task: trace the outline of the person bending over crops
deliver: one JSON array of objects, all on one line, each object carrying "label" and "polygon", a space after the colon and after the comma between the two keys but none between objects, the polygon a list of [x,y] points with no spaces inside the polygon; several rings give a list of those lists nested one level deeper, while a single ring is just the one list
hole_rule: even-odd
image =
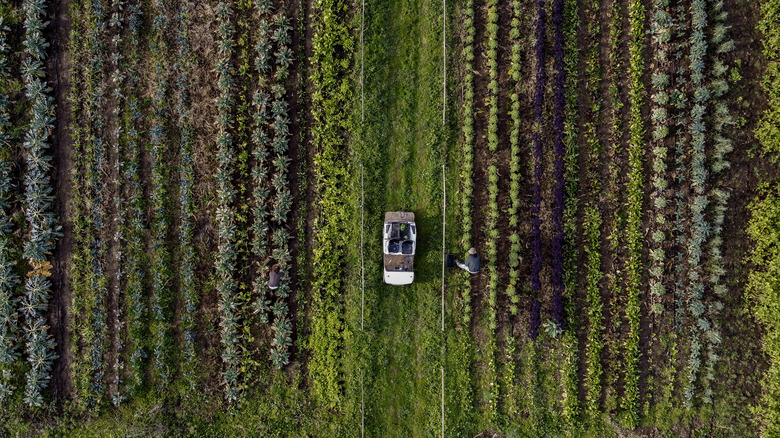
[{"label": "person bending over crops", "polygon": [[278,263],[272,267],[272,268],[269,274],[268,286],[270,290],[275,290],[279,288],[280,282],[285,273],[281,272]]},{"label": "person bending over crops", "polygon": [[457,260],[455,262],[458,267],[465,270],[471,274],[475,274],[479,272],[480,268],[480,259],[475,248],[471,247],[468,252],[469,254],[464,264]]}]

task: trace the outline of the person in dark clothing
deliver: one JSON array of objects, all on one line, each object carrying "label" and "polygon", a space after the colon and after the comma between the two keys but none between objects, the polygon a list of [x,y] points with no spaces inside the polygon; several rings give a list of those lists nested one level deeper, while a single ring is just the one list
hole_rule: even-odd
[{"label": "person in dark clothing", "polygon": [[280,271],[278,264],[273,266],[269,274],[268,286],[270,290],[275,290],[279,288],[280,282],[284,275],[284,273]]},{"label": "person in dark clothing", "polygon": [[460,268],[467,271],[471,274],[475,274],[479,272],[480,268],[480,259],[475,248],[470,248],[468,257],[466,259],[465,263],[461,263],[460,261],[456,260],[456,265]]}]

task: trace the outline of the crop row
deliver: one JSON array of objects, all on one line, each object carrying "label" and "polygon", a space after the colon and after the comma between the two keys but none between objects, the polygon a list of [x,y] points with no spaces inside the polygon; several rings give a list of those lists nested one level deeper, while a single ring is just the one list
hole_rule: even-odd
[{"label": "crop row", "polygon": [[667,195],[669,183],[666,177],[668,148],[664,145],[669,133],[669,94],[667,90],[670,79],[668,68],[670,61],[670,42],[673,37],[673,23],[671,14],[668,12],[669,0],[655,0],[653,4],[653,11],[650,28],[653,34],[654,60],[654,67],[652,79],[653,95],[652,121],[653,125],[653,182],[654,190],[651,195],[655,210],[653,211],[655,230],[652,235],[649,270],[650,274],[651,311],[659,316],[665,311],[660,299],[667,293],[664,285],[666,254],[665,250],[667,219],[665,212],[669,203]]},{"label": "crop row", "polygon": [[[765,330],[762,347],[768,363],[761,382],[762,390],[761,399],[755,408],[756,421],[762,436],[768,437],[780,435],[780,389],[780,298],[780,285],[777,281],[780,275],[780,184],[775,182],[765,186],[750,205],[751,217],[746,231],[753,245],[748,261],[752,263],[746,286],[746,301],[755,318]],[[780,124],[780,80],[780,71],[777,67],[780,62],[780,0],[761,0],[761,18],[756,27],[763,35],[763,55],[767,62],[763,75],[762,82],[767,108],[759,121],[755,134],[764,154],[776,163],[780,154],[780,136],[777,129]]]},{"label": "crop row", "polygon": [[640,320],[641,254],[644,239],[641,229],[643,207],[644,123],[642,115],[643,91],[642,75],[644,71],[643,48],[645,10],[641,0],[632,0],[628,2],[629,25],[629,63],[628,67],[629,83],[628,91],[630,108],[629,113],[628,180],[626,189],[628,197],[626,207],[626,238],[625,245],[627,249],[626,270],[626,316],[629,327],[629,333],[625,343],[625,382],[623,406],[626,424],[630,427],[634,427],[638,424],[639,392],[639,342]]},{"label": "crop row", "polygon": [[531,277],[530,277],[533,300],[531,304],[529,335],[531,339],[536,339],[541,322],[541,303],[538,298],[541,292],[540,274],[543,262],[542,255],[541,226],[541,187],[543,168],[543,148],[541,131],[544,121],[544,96],[546,79],[545,50],[544,42],[546,33],[545,26],[546,17],[545,0],[536,0],[536,6],[535,35],[536,39],[534,49],[536,82],[533,99],[534,115],[533,144],[533,195],[531,211],[532,216],[531,239]]},{"label": "crop row", "polygon": [[[13,384],[13,364],[19,360],[19,351],[17,347],[19,340],[19,332],[17,306],[19,302],[15,292],[20,281],[14,270],[10,235],[12,231],[12,206],[10,199],[12,186],[11,177],[11,163],[8,158],[11,152],[11,137],[9,133],[11,126],[10,112],[12,108],[9,96],[3,93],[0,97],[0,405],[12,396],[15,388]],[[8,59],[9,49],[5,34],[11,30],[5,24],[2,16],[0,16],[0,89],[6,90],[11,79]]]},{"label": "crop row", "polygon": [[509,75],[512,81],[512,85],[510,97],[511,104],[510,115],[511,120],[510,143],[510,185],[509,196],[510,200],[509,213],[510,241],[509,264],[509,283],[506,288],[506,292],[510,301],[510,311],[511,315],[517,315],[519,298],[518,292],[519,284],[519,267],[521,244],[518,230],[519,222],[518,214],[521,206],[520,189],[521,174],[520,139],[521,124],[520,111],[520,100],[518,90],[521,74],[521,65],[522,45],[520,41],[520,29],[521,5],[519,0],[513,0],[513,15],[511,23],[510,38],[513,42],[512,47]]},{"label": "crop row", "polygon": [[[104,122],[100,106],[103,101],[103,89],[101,85],[101,70],[103,62],[101,33],[105,30],[103,5],[99,2],[81,5],[85,10],[80,34],[83,38],[83,48],[78,45],[72,49],[75,55],[83,57],[81,62],[84,88],[81,95],[72,96],[72,112],[77,115],[81,109],[88,124],[74,132],[74,146],[79,153],[76,165],[81,176],[74,181],[77,210],[74,220],[74,280],[72,308],[73,323],[78,329],[71,332],[71,344],[84,347],[74,351],[72,366],[74,373],[73,380],[77,398],[82,407],[95,404],[102,393],[102,356],[104,323],[96,324],[104,315],[102,297],[106,293],[96,283],[104,284],[100,276],[102,241],[99,235],[103,225],[102,217],[103,207],[101,201],[102,183],[101,179],[103,152],[101,129]],[[72,43],[77,44],[78,40],[74,38]]]},{"label": "crop row", "polygon": [[[253,96],[255,129],[253,135],[255,165],[252,172],[254,205],[253,241],[252,245],[253,255],[262,258],[267,255],[269,222],[278,226],[271,234],[272,249],[271,255],[285,274],[291,258],[288,245],[290,236],[286,226],[292,200],[288,185],[289,158],[287,157],[289,136],[288,104],[285,99],[285,83],[292,60],[292,52],[289,47],[291,28],[286,17],[281,13],[272,17],[270,2],[260,1],[256,3],[257,11],[261,17],[259,39],[256,47],[255,68],[260,77],[259,89]],[[289,278],[285,275],[281,280],[279,288],[274,291],[275,300],[272,304],[261,275],[256,275],[254,287],[256,295],[255,309],[262,324],[270,323],[269,313],[274,317],[271,326],[273,332],[272,347],[270,353],[271,362],[278,370],[289,362],[289,347],[291,343],[292,326],[288,314],[287,298],[290,292]],[[269,179],[269,160],[273,171]],[[272,199],[270,213],[267,207]]]},{"label": "crop row", "polygon": [[166,123],[169,117],[168,104],[170,85],[166,79],[171,52],[164,32],[170,24],[167,10],[170,6],[163,0],[154,0],[153,5],[154,15],[150,35],[150,55],[154,65],[151,104],[152,115],[151,119],[149,156],[151,167],[150,186],[149,184],[151,217],[150,228],[151,244],[150,259],[152,295],[151,308],[153,316],[151,330],[154,341],[153,352],[153,375],[157,380],[158,387],[165,387],[171,382],[174,366],[174,349],[172,333],[173,309],[175,294],[173,289],[172,254],[167,242],[167,236],[172,219],[169,190],[170,170],[167,160],[169,153],[166,140]]},{"label": "crop row", "polygon": [[[602,187],[600,179],[603,148],[596,133],[596,128],[601,118],[602,103],[600,96],[602,85],[602,74],[600,62],[599,42],[601,34],[601,25],[599,19],[589,19],[587,33],[591,43],[586,50],[586,88],[588,92],[588,109],[584,126],[584,137],[588,152],[589,192],[589,198],[583,212],[584,222],[583,226],[585,262],[585,287],[586,291],[588,327],[584,352],[585,356],[584,384],[585,392],[585,410],[592,419],[599,414],[599,401],[601,397],[601,380],[603,372],[601,364],[601,354],[604,342],[603,338],[604,320],[600,286],[603,275],[601,268],[601,227],[603,222],[599,203],[601,197]],[[588,10],[591,16],[596,16],[600,4],[599,0],[592,0],[588,5]]]},{"label": "crop row", "polygon": [[580,411],[578,389],[579,381],[578,372],[579,344],[577,336],[579,318],[574,297],[579,285],[577,239],[578,230],[577,217],[579,208],[578,195],[580,189],[578,177],[579,145],[578,115],[579,65],[580,50],[579,45],[580,9],[577,0],[566,0],[563,6],[563,42],[565,46],[564,66],[565,70],[565,98],[563,139],[565,150],[564,162],[565,170],[563,221],[564,239],[562,243],[563,259],[562,279],[564,290],[564,300],[561,322],[557,328],[564,329],[562,344],[563,348],[562,371],[563,395],[563,416],[570,425],[576,424]]},{"label": "crop row", "polygon": [[121,170],[126,181],[127,193],[127,212],[123,224],[125,228],[124,233],[127,245],[125,253],[125,292],[128,341],[127,349],[130,367],[126,382],[128,392],[132,394],[138,392],[142,385],[145,372],[145,360],[148,356],[149,348],[146,326],[148,307],[143,288],[145,277],[143,268],[146,264],[147,257],[145,247],[146,224],[144,220],[146,208],[140,174],[142,148],[139,131],[142,120],[138,98],[139,76],[136,66],[140,63],[141,9],[137,3],[128,8],[129,40],[127,62],[127,103],[122,120],[122,127],[124,132],[125,152],[124,166]]},{"label": "crop row", "polygon": [[487,421],[494,422],[497,416],[498,388],[496,364],[496,331],[497,327],[496,312],[499,279],[497,268],[499,231],[497,225],[499,213],[498,198],[498,192],[499,172],[496,164],[495,153],[498,147],[498,5],[498,0],[488,0],[487,4],[486,25],[487,47],[487,63],[489,75],[488,92],[489,111],[487,131],[488,149],[491,153],[491,157],[488,167],[488,209],[485,227],[487,252],[488,291],[487,332],[484,358],[487,370],[483,385],[491,390],[486,402]]},{"label": "crop row", "polygon": [[[682,121],[687,120],[688,91],[685,86],[687,68],[680,66],[674,76],[675,83],[680,85],[670,93],[670,104],[676,110],[675,149],[675,208],[673,232],[676,249],[675,259],[674,286],[675,301],[674,310],[675,314],[674,319],[675,332],[679,334],[682,330],[683,317],[685,312],[685,300],[686,292],[684,274],[686,264],[685,259],[687,207],[687,195],[684,189],[687,179],[686,155],[688,133],[686,124]],[[677,31],[681,36],[686,36],[687,11],[684,5],[678,5],[675,11],[676,15]],[[676,43],[676,53],[682,53],[690,43],[685,38],[680,42]],[[672,368],[676,367],[673,363]]]},{"label": "crop row", "polygon": [[723,1],[718,1],[710,4],[713,20],[713,24],[710,39],[711,46],[715,49],[712,57],[711,80],[708,88],[713,109],[711,117],[711,137],[710,169],[712,177],[711,192],[712,201],[709,239],[707,243],[708,260],[705,269],[705,284],[711,293],[707,308],[709,327],[702,325],[707,343],[707,355],[705,372],[701,375],[704,388],[702,400],[706,405],[712,403],[714,394],[712,386],[715,376],[715,367],[719,358],[716,350],[721,341],[718,320],[723,305],[717,298],[726,295],[727,289],[721,281],[722,276],[726,273],[721,252],[722,239],[721,235],[726,209],[726,205],[731,193],[724,188],[718,176],[731,165],[724,156],[734,149],[731,140],[726,137],[724,130],[734,123],[723,96],[730,90],[726,76],[728,69],[721,56],[735,48],[733,40],[728,39],[728,29],[725,24],[726,14],[723,10]]},{"label": "crop row", "polygon": [[670,278],[666,260],[672,249],[670,228],[672,222],[667,214],[672,206],[669,167],[669,160],[675,150],[668,147],[671,143],[670,134],[672,123],[680,118],[669,95],[677,97],[677,81],[672,81],[675,73],[674,62],[675,56],[673,44],[678,33],[677,26],[672,17],[669,0],[655,0],[653,4],[650,26],[653,44],[653,61],[651,65],[652,78],[651,115],[653,130],[650,142],[653,154],[652,169],[652,190],[650,196],[653,205],[650,214],[652,221],[650,229],[654,229],[649,246],[649,300],[653,323],[662,326],[651,331],[648,350],[653,351],[663,351],[664,359],[655,363],[656,354],[652,353],[648,356],[649,367],[656,368],[666,361],[666,366],[660,368],[659,379],[648,378],[645,391],[649,398],[654,396],[656,383],[666,391],[660,398],[670,398],[676,371],[673,359],[665,356],[666,352],[676,352],[675,348],[668,347],[676,342],[676,337],[670,336],[663,340],[659,339],[660,330],[666,320],[664,298],[667,292],[666,284]]},{"label": "crop row", "polygon": [[[269,118],[268,111],[270,96],[263,91],[256,92],[253,98],[255,130],[253,134],[254,149],[253,154],[255,161],[252,171],[253,193],[252,254],[256,257],[265,257],[267,253],[267,239],[269,230],[267,201],[270,196],[270,189],[268,181],[267,161],[270,154],[268,150],[269,136],[265,128]],[[270,24],[267,17],[271,11],[270,4],[262,2],[255,2],[256,8],[262,20],[259,26],[261,40],[255,45],[255,68],[260,76],[259,86],[262,87],[266,81],[265,75],[269,74],[272,69],[270,60],[272,48]],[[256,296],[255,309],[262,324],[268,324],[271,310],[271,302],[268,296],[268,290],[262,275],[262,264],[258,270],[253,287]]]},{"label": "crop row", "polygon": [[343,239],[349,210],[343,191],[349,179],[345,136],[351,126],[349,109],[352,101],[352,79],[350,74],[355,46],[349,14],[352,4],[341,0],[318,0],[315,4],[316,19],[312,42],[311,71],[310,81],[314,84],[312,99],[312,142],[317,148],[314,163],[318,197],[317,204],[319,211],[315,221],[316,235],[313,254],[313,293],[311,331],[309,346],[312,355],[309,370],[315,397],[325,405],[335,407],[341,392],[342,348],[345,334],[344,307],[342,296],[343,259],[346,253]]},{"label": "crop row", "polygon": [[183,310],[181,318],[181,327],[183,334],[184,378],[191,390],[195,388],[195,363],[196,359],[195,330],[196,322],[195,317],[199,295],[195,277],[195,253],[193,237],[195,207],[192,188],[194,176],[192,148],[193,144],[193,129],[191,120],[189,88],[193,54],[190,52],[189,4],[185,3],[180,6],[176,15],[176,20],[178,33],[176,39],[176,61],[173,66],[173,70],[176,74],[176,89],[177,93],[176,104],[180,143],[179,148],[179,203],[180,219],[179,223],[180,269],[180,294],[183,298]]},{"label": "crop row", "polygon": [[40,407],[44,401],[40,390],[48,386],[53,362],[58,356],[54,351],[55,342],[49,331],[45,316],[52,287],[50,279],[52,266],[49,258],[60,232],[53,206],[53,188],[48,174],[52,158],[49,152],[49,142],[55,123],[54,99],[49,94],[44,65],[46,58],[45,50],[48,45],[43,35],[46,0],[25,0],[23,4],[25,29],[23,70],[22,74],[25,87],[25,95],[31,105],[28,126],[24,138],[27,166],[24,179],[25,196],[24,210],[28,228],[24,243],[23,256],[29,263],[24,295],[21,301],[21,307],[25,322],[24,330],[27,359],[30,367],[26,375],[25,402],[30,405]]},{"label": "crop row", "polygon": [[[705,61],[708,45],[705,33],[708,29],[707,14],[709,7],[704,1],[696,0],[691,3],[691,38],[690,61],[691,80],[695,88],[694,99],[690,117],[691,152],[691,185],[696,195],[691,206],[691,230],[687,248],[690,285],[688,293],[688,308],[692,316],[690,354],[688,361],[688,381],[684,391],[685,404],[688,408],[692,407],[696,380],[701,363],[702,342],[707,341],[713,370],[710,379],[714,376],[715,347],[720,341],[720,333],[713,328],[713,321],[705,316],[705,278],[707,274],[701,260],[705,245],[709,240],[717,244],[725,210],[727,193],[717,190],[713,192],[718,204],[712,211],[713,221],[707,222],[707,208],[711,202],[707,194],[705,185],[709,174],[706,164],[706,127],[704,119],[713,91],[721,94],[725,91],[721,85],[719,90],[703,83],[706,75]],[[715,283],[719,283],[719,277],[723,271],[722,266],[714,266]],[[715,253],[710,252],[710,256],[715,255],[714,263],[720,263],[719,247]],[[723,161],[723,152],[712,155],[716,161]],[[705,401],[711,398],[711,394],[705,394]],[[716,306],[717,302],[711,302],[710,306]],[[716,53],[721,51],[722,46],[716,49]],[[721,162],[716,168],[722,168]]]},{"label": "crop row", "polygon": [[102,38],[106,28],[104,3],[100,1],[92,1],[91,5],[92,19],[92,27],[87,30],[89,37],[88,45],[91,52],[88,64],[90,84],[88,85],[86,106],[87,118],[92,129],[86,137],[87,163],[85,198],[88,211],[86,233],[87,250],[89,254],[88,275],[82,285],[89,290],[91,309],[87,314],[90,318],[86,325],[87,330],[86,343],[89,347],[85,354],[90,371],[91,380],[86,390],[88,405],[99,404],[105,391],[106,370],[105,360],[107,345],[107,312],[108,278],[104,271],[104,261],[106,254],[107,243],[103,238],[106,227],[106,185],[102,177],[106,169],[107,154],[104,136],[106,121],[102,110],[106,97],[105,89],[102,85],[102,70],[106,61],[103,56],[104,46]]},{"label": "crop row", "polygon": [[[464,39],[463,57],[465,64],[463,110],[463,133],[464,137],[461,170],[459,179],[463,185],[460,199],[462,230],[462,236],[463,252],[467,251],[471,246],[472,216],[471,218],[473,186],[473,177],[472,179],[474,153],[473,149],[475,136],[474,125],[474,43],[476,31],[474,21],[474,0],[466,0],[464,7],[464,27],[466,32]],[[463,314],[464,324],[469,325],[471,317],[470,303],[471,299],[471,292],[469,287],[463,287],[462,296],[464,304]]]},{"label": "crop row", "polygon": [[[780,390],[780,298],[780,285],[777,281],[780,276],[780,184],[776,182],[765,186],[750,204],[751,217],[746,231],[753,245],[748,260],[751,264],[746,287],[746,302],[753,315],[765,331],[762,346],[768,365],[762,377],[762,393],[755,409],[756,422],[763,437],[780,436]],[[755,134],[764,155],[776,163],[780,155],[780,136],[777,129],[780,124],[780,78],[780,0],[761,0],[761,19],[756,26],[763,36],[763,55],[767,62],[763,75],[762,82],[767,108],[759,121]]]},{"label": "crop row", "polygon": [[[756,319],[765,330],[762,346],[768,365],[762,377],[762,392],[754,412],[761,436],[768,437],[780,435],[780,389],[780,298],[780,285],[777,281],[780,276],[780,185],[776,182],[765,187],[750,205],[751,217],[746,231],[753,245],[748,260],[752,264],[746,286],[746,303]],[[767,62],[762,81],[767,108],[759,121],[755,134],[763,153],[776,162],[780,154],[780,137],[776,128],[780,125],[780,96],[777,92],[780,88],[780,71],[777,67],[780,62],[780,0],[761,0],[761,18],[756,27],[763,35],[763,55]]]},{"label": "crop row", "polygon": [[707,176],[705,146],[705,125],[706,103],[709,98],[709,92],[704,83],[704,66],[707,44],[705,35],[707,14],[704,0],[693,0],[691,4],[691,30],[690,65],[691,81],[694,87],[694,103],[691,108],[689,131],[691,138],[691,186],[695,194],[690,207],[691,219],[690,236],[687,243],[689,285],[687,293],[689,311],[694,322],[691,326],[690,345],[687,372],[687,381],[684,392],[685,407],[691,408],[695,381],[700,364],[701,340],[700,336],[702,324],[710,324],[703,316],[704,308],[702,301],[704,293],[701,265],[702,247],[706,241],[709,225],[706,220],[706,211],[709,201],[704,191]]},{"label": "crop row", "polygon": [[[113,181],[117,193],[122,193],[124,181],[118,173],[124,166],[122,139],[122,131],[119,120],[121,116],[122,109],[126,104],[125,90],[126,66],[122,53],[123,33],[123,5],[121,0],[111,0],[111,13],[108,25],[113,31],[111,37],[111,52],[109,58],[112,68],[110,76],[110,83],[114,86],[110,94],[114,104],[112,115],[117,121],[111,134],[112,153],[116,161],[113,167],[118,171]],[[113,380],[108,384],[110,401],[115,406],[119,406],[126,398],[122,386],[124,362],[121,354],[124,348],[122,301],[122,291],[123,269],[116,269],[113,279],[114,300],[112,304],[115,311],[110,323],[113,330],[113,336],[109,344],[115,348],[115,353],[110,371],[113,375]],[[111,220],[115,225],[114,234],[112,238],[114,244],[112,257],[121,264],[123,259],[124,233],[124,218],[122,214],[123,204],[121,195],[114,195],[112,201],[113,215]]]},{"label": "crop row", "polygon": [[238,320],[234,311],[236,304],[237,285],[234,277],[236,268],[236,213],[233,206],[235,191],[232,185],[232,171],[235,165],[236,159],[233,149],[233,140],[231,129],[234,119],[232,112],[234,101],[232,94],[234,85],[233,72],[230,62],[234,44],[233,35],[235,30],[231,20],[232,11],[229,3],[219,2],[216,9],[219,22],[218,56],[215,66],[218,76],[217,125],[218,129],[217,140],[217,213],[218,252],[215,263],[216,285],[219,303],[222,352],[221,356],[225,367],[222,376],[226,398],[232,402],[239,397],[239,363],[240,359],[238,327]]},{"label": "crop row", "polygon": [[[623,120],[621,111],[624,106],[620,85],[620,74],[624,69],[624,64],[621,43],[624,34],[622,25],[623,7],[622,2],[613,0],[610,7],[610,18],[608,22],[609,59],[607,71],[609,79],[607,88],[611,122],[609,143],[611,147],[608,154],[612,163],[608,170],[609,187],[605,191],[606,199],[617,203],[617,207],[610,219],[609,232],[606,237],[607,249],[613,260],[611,271],[606,273],[608,281],[607,286],[610,298],[609,312],[614,315],[619,315],[622,310],[623,294],[621,290],[622,273],[617,260],[620,255],[620,244],[624,237],[624,206],[619,203],[618,194],[624,191],[622,187],[623,139]],[[611,365],[605,369],[605,379],[607,386],[604,409],[617,410],[617,402],[618,378],[623,366],[622,355],[619,350],[619,341],[614,335],[607,338],[609,355],[608,360]],[[620,333],[623,318],[613,318],[608,328],[611,335]]]},{"label": "crop row", "polygon": [[250,123],[251,79],[252,69],[250,64],[251,54],[250,20],[252,7],[252,1],[233,2],[232,19],[234,30],[232,40],[234,82],[233,97],[232,153],[236,158],[231,177],[234,191],[235,231],[234,241],[235,265],[234,280],[236,284],[236,291],[233,310],[236,323],[238,340],[237,349],[241,352],[238,364],[239,374],[239,386],[242,390],[253,378],[259,364],[254,353],[255,338],[251,330],[251,307],[252,291],[249,287],[250,270],[242,268],[250,263],[250,238],[249,191],[252,185],[244,183],[250,177]]},{"label": "crop row", "polygon": [[[674,159],[673,180],[669,182],[674,186],[674,192],[669,194],[669,201],[674,201],[674,220],[670,232],[672,254],[674,269],[669,277],[669,284],[673,289],[674,304],[673,309],[673,333],[668,339],[666,346],[668,353],[667,366],[663,371],[663,399],[670,400],[676,391],[678,368],[684,368],[686,363],[678,359],[682,353],[678,345],[686,342],[682,335],[685,310],[686,291],[686,246],[689,197],[688,199],[689,176],[687,164],[688,158],[688,125],[690,86],[687,67],[679,55],[688,50],[690,44],[688,32],[688,4],[677,4],[672,11],[674,15],[670,31],[671,47],[677,62],[677,68],[670,73],[669,81],[672,86],[668,94],[668,111],[674,123],[669,125],[674,144],[673,155]],[[654,311],[667,311],[658,305]],[[660,93],[661,103],[666,95]]]}]

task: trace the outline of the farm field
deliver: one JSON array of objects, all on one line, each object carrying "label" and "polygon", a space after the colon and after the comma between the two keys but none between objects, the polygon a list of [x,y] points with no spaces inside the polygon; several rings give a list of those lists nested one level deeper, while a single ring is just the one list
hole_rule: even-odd
[{"label": "farm field", "polygon": [[[0,436],[559,437],[774,437],[780,433],[780,0],[374,0],[368,1],[2,0],[0,15]],[[418,232],[413,285],[391,286],[382,282],[382,227],[385,211],[413,211]],[[478,275],[443,266],[445,253],[463,259],[473,246],[481,257]],[[276,266],[283,274],[277,289],[268,288],[269,271]]]}]

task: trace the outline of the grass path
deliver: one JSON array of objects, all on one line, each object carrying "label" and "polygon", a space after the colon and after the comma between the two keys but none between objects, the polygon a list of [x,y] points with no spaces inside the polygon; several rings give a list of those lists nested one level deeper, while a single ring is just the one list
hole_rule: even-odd
[{"label": "grass path", "polygon": [[[366,368],[366,436],[436,436],[440,434],[442,336],[440,325],[442,194],[441,166],[445,161],[447,134],[441,123],[442,33],[442,3],[436,0],[417,2],[404,0],[399,3],[385,1],[373,2],[366,16],[366,121],[353,140],[356,163],[365,165],[366,215],[365,229],[366,291],[366,332],[363,336]],[[414,211],[419,231],[414,285],[402,287],[390,287],[382,283],[381,264],[381,227],[385,211]],[[448,184],[455,185],[453,176]]]}]

